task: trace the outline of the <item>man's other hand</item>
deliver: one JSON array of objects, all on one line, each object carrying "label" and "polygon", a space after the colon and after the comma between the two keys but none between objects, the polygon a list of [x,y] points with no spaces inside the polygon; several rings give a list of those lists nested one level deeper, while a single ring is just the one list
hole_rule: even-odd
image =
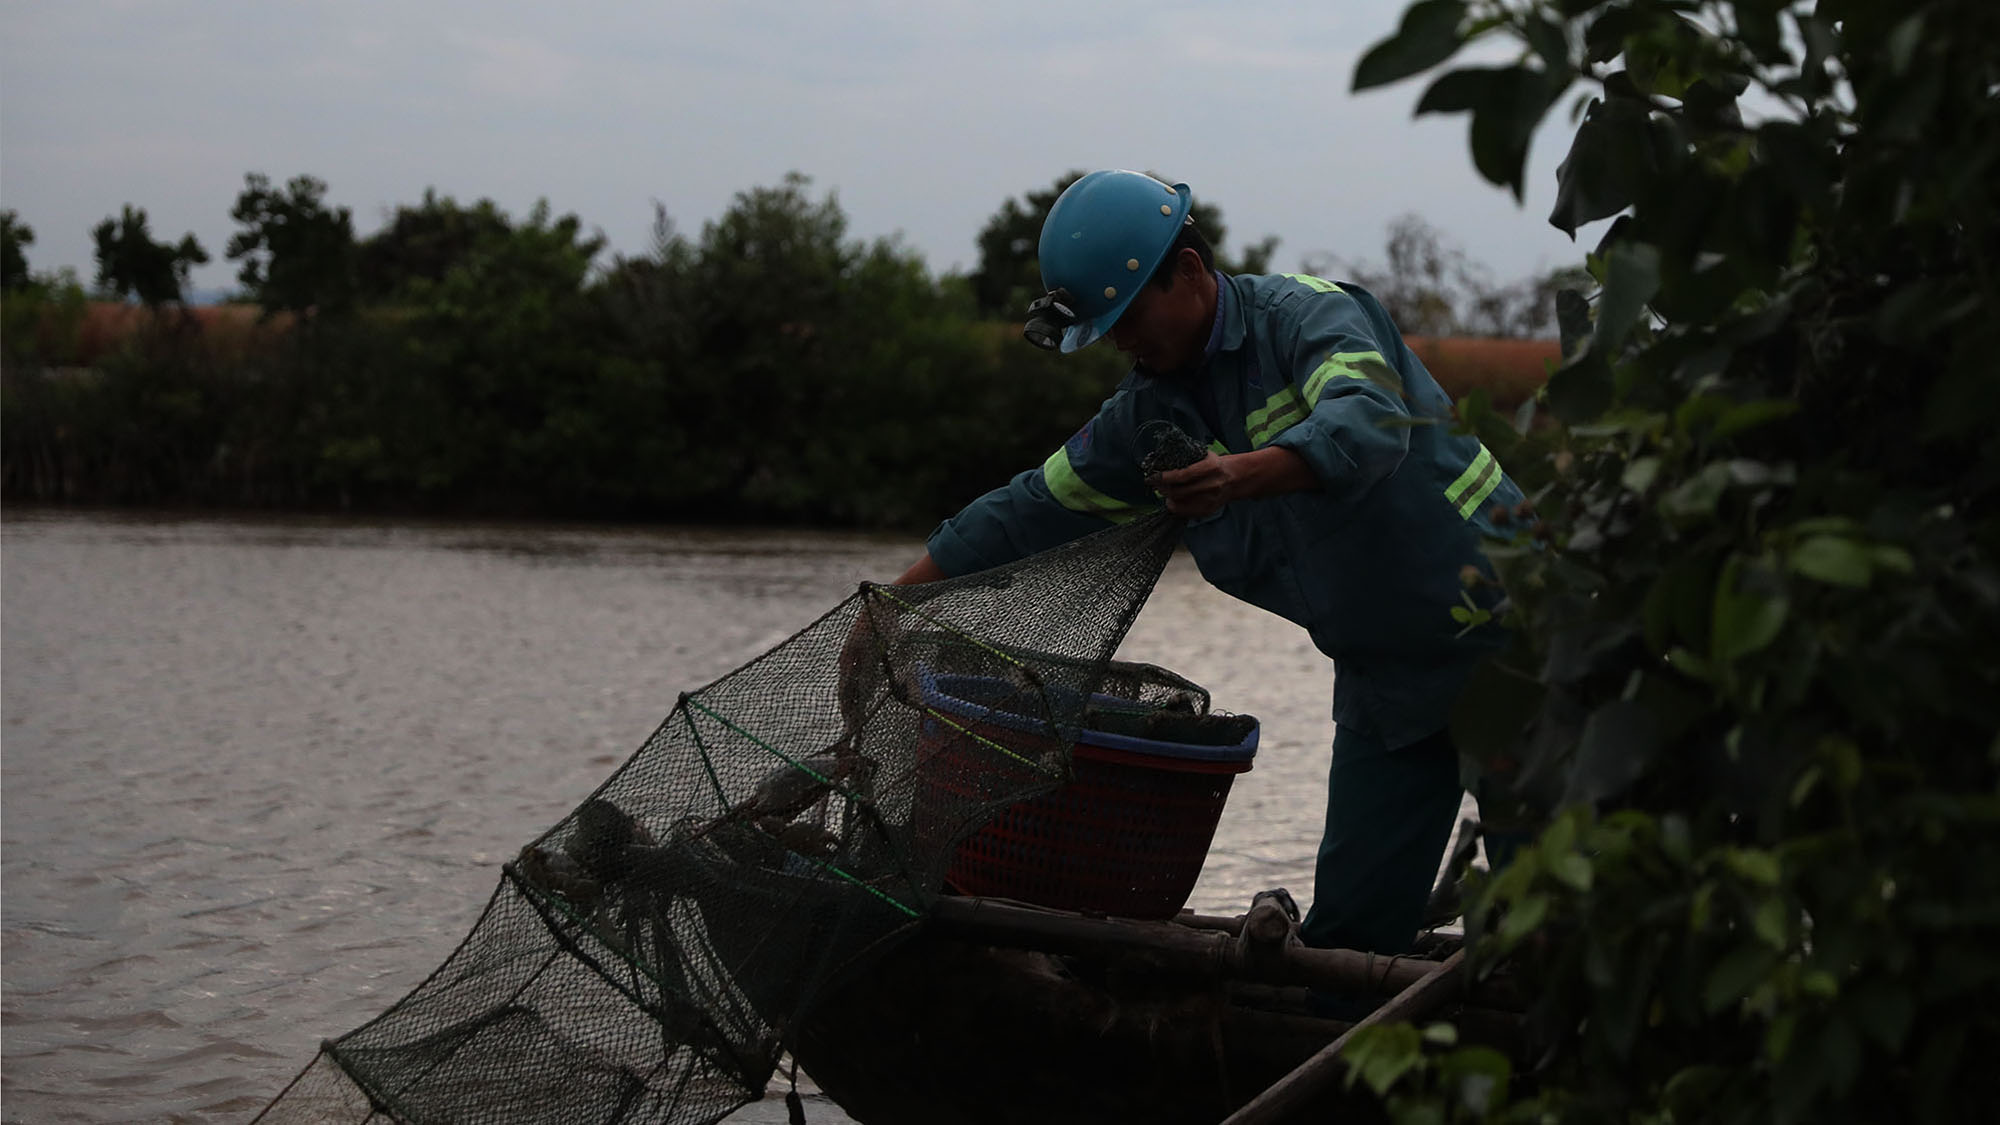
[{"label": "man's other hand", "polygon": [[1158,473],[1148,478],[1148,483],[1161,495],[1170,514],[1194,520],[1213,514],[1231,502],[1317,489],[1320,485],[1306,461],[1288,449],[1272,446],[1242,454],[1218,454],[1210,450],[1202,460],[1184,468]]},{"label": "man's other hand", "polygon": [[1209,451],[1200,461],[1181,469],[1165,471],[1150,477],[1148,482],[1162,497],[1169,512],[1178,517],[1193,519],[1205,517],[1218,511],[1234,498],[1235,475],[1230,464],[1233,459]]}]

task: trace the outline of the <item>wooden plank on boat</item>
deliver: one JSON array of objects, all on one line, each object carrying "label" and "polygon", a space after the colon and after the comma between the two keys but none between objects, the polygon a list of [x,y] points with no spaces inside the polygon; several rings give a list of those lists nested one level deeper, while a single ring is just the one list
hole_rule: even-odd
[{"label": "wooden plank on boat", "polygon": [[1226,1119],[1222,1125],[1264,1125],[1281,1120],[1307,1102],[1321,1087],[1341,1070],[1340,1054],[1355,1033],[1366,1027],[1395,1020],[1406,1020],[1436,1010],[1456,997],[1464,984],[1458,970],[1465,956],[1461,948],[1362,1020]]},{"label": "wooden plank on boat", "polygon": [[[1251,949],[1225,929],[1196,928],[1171,922],[1152,922],[1090,917],[971,897],[946,897],[935,903],[926,924],[940,935],[1056,954],[1141,956],[1167,971],[1278,984],[1299,984],[1369,996],[1392,995],[1427,977],[1438,961],[1290,945],[1274,951]],[[1500,1010],[1521,1011],[1520,997],[1505,981],[1485,981],[1474,987],[1471,1002]]]}]

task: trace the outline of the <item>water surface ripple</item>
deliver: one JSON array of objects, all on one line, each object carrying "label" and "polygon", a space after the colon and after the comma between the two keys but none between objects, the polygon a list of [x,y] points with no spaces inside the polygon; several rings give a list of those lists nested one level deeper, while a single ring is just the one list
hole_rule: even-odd
[{"label": "water surface ripple", "polygon": [[[493,891],[500,863],[572,808],[640,743],[676,701],[804,626],[867,579],[891,579],[922,549],[917,539],[808,532],[111,516],[10,509],[0,527],[0,964],[4,964],[4,1116],[8,1122],[245,1121],[331,1038],[372,1018],[424,978],[460,941]],[[1265,720],[1257,768],[1239,778],[1192,906],[1239,911],[1254,889],[1285,883],[1307,902],[1324,779],[1332,669],[1297,629],[1207,588],[1184,557],[1175,560],[1121,655],[1166,665],[1211,687],[1217,706]]]}]

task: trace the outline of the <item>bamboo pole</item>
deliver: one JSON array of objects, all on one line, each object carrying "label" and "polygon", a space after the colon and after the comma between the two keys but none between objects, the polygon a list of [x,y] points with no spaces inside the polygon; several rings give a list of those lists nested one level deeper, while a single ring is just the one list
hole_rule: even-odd
[{"label": "bamboo pole", "polygon": [[1458,971],[1465,955],[1461,948],[1373,1012],[1223,1121],[1222,1125],[1270,1125],[1302,1106],[1341,1069],[1340,1053],[1357,1031],[1377,1024],[1421,1016],[1447,1003],[1459,993],[1463,983]]},{"label": "bamboo pole", "polygon": [[[1289,945],[1266,954],[1248,950],[1227,929],[1199,929],[1177,923],[1094,918],[969,897],[948,897],[938,900],[927,917],[926,927],[938,935],[1050,953],[1143,956],[1169,971],[1212,977],[1309,986],[1370,996],[1392,995],[1423,979],[1438,961]],[[1504,982],[1488,981],[1474,988],[1471,999],[1481,1006],[1517,1012],[1524,1008],[1517,993]]]}]

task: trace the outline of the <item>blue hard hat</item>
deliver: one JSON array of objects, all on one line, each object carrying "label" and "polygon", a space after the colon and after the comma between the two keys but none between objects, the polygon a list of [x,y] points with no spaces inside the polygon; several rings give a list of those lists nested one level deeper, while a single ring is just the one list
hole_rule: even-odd
[{"label": "blue hard hat", "polygon": [[1134,171],[1106,170],[1089,173],[1070,185],[1054,203],[1042,227],[1037,255],[1045,289],[1066,289],[1072,297],[1077,320],[1063,332],[1061,351],[1075,352],[1106,335],[1171,248],[1191,208],[1191,190],[1184,184],[1168,185],[1154,177]]}]

